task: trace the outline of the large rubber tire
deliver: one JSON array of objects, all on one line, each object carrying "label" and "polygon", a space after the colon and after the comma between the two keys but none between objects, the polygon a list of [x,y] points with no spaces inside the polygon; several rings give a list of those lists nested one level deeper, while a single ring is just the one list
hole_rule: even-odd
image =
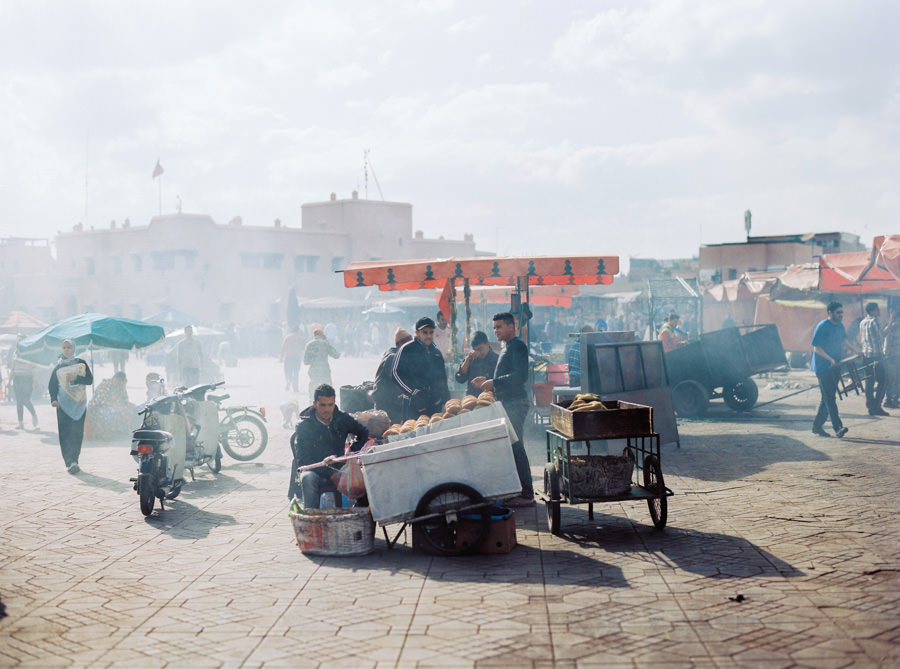
[{"label": "large rubber tire", "polygon": [[656,456],[650,455],[644,460],[643,475],[644,487],[651,492],[660,496],[648,500],[648,506],[654,526],[658,529],[663,529],[667,522],[667,496],[660,464]]},{"label": "large rubber tire", "polygon": [[703,385],[696,381],[690,380],[686,380],[679,383],[672,389],[673,403],[673,407],[678,415],[682,417],[702,417],[706,412],[708,408],[710,392]]},{"label": "large rubber tire", "polygon": [[138,491],[141,511],[144,516],[149,516],[152,514],[155,502],[155,482],[151,480],[152,475],[139,475],[138,482]]},{"label": "large rubber tire", "polygon": [[[490,521],[490,511],[481,494],[467,485],[451,482],[438,485],[426,492],[418,503],[415,513],[415,518],[436,514],[441,514],[436,517],[426,520],[414,522],[413,527],[414,545],[429,553],[445,556],[456,556],[474,552],[481,546],[488,532]],[[461,544],[457,541],[461,509],[479,504],[484,504],[477,509],[467,509],[463,513],[477,524],[469,540]]]},{"label": "large rubber tire", "polygon": [[232,417],[227,417],[221,422],[219,428],[220,432],[219,438],[222,448],[234,459],[240,461],[249,461],[259,456],[267,448],[268,434],[265,424],[255,416],[247,414]]},{"label": "large rubber tire", "polygon": [[748,377],[727,386],[723,390],[723,398],[727,406],[733,410],[738,412],[749,411],[756,404],[759,394],[758,386],[753,379]]},{"label": "large rubber tire", "polygon": [[218,445],[216,453],[213,459],[207,462],[207,466],[208,466],[212,473],[217,474],[221,471],[222,457],[222,450],[221,445]]},{"label": "large rubber tire", "polygon": [[549,501],[545,502],[549,529],[551,533],[558,536],[561,532],[561,512],[559,474],[553,463],[546,463],[544,469],[544,493],[549,497]]}]

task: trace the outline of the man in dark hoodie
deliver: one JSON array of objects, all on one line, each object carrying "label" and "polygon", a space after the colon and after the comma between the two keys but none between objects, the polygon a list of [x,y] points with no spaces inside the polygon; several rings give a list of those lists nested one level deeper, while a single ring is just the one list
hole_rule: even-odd
[{"label": "man in dark hoodie", "polygon": [[394,335],[395,345],[386,351],[380,362],[375,375],[375,385],[372,395],[376,409],[383,410],[388,414],[392,423],[399,423],[402,419],[402,405],[401,398],[403,391],[393,378],[392,370],[399,349],[406,343],[412,340],[412,336],[405,329],[399,328]]},{"label": "man in dark hoodie", "polygon": [[396,356],[393,368],[393,377],[403,391],[403,403],[408,405],[403,415],[404,420],[443,411],[444,404],[450,396],[443,356],[434,344],[435,323],[430,317],[422,317],[416,323],[416,337],[402,346]]},{"label": "man in dark hoodie", "polygon": [[297,425],[291,444],[294,455],[288,497],[302,496],[303,506],[308,509],[319,509],[320,495],[324,492],[334,492],[339,478],[339,473],[325,466],[303,472],[297,484],[297,466],[315,464],[331,458],[344,456],[347,435],[355,435],[355,441],[351,446],[351,451],[359,451],[369,438],[368,430],[349,415],[339,410],[335,404],[335,389],[329,385],[323,383],[314,390],[314,403],[300,414],[301,420]]}]

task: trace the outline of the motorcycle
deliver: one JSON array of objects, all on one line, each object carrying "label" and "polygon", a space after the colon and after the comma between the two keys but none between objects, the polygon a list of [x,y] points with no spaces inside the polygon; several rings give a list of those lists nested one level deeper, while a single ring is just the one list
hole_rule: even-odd
[{"label": "motorcycle", "polygon": [[[218,442],[229,456],[239,461],[249,461],[255,459],[265,450],[268,441],[265,408],[258,409],[248,406],[223,407],[222,402],[229,398],[229,394],[219,395],[205,395],[205,399],[215,404],[217,413],[224,413],[218,425]],[[222,385],[224,381],[195,387],[189,392],[194,393],[199,392],[203,394]]]},{"label": "motorcycle", "polygon": [[[264,410],[256,410],[249,407],[222,408],[220,403],[230,396],[208,395],[209,391],[221,386],[224,382],[187,387],[176,388],[172,394],[162,395],[149,401],[138,413],[143,416],[142,426],[133,432],[131,453],[139,463],[138,477],[131,479],[138,494],[142,513],[149,517],[157,499],[164,510],[164,499],[174,500],[180,493],[184,482],[184,473],[187,469],[194,481],[194,468],[206,464],[214,474],[221,470],[222,448],[237,460],[249,460],[260,455],[267,445]],[[224,411],[225,417],[219,422],[218,413]]]}]

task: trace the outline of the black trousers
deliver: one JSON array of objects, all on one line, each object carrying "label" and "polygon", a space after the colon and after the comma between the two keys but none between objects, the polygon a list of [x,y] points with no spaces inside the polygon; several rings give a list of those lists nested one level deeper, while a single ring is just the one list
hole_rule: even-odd
[{"label": "black trousers", "polygon": [[74,420],[65,413],[61,408],[57,407],[57,415],[60,449],[66,467],[79,461],[83,440],[86,413],[78,420]]}]

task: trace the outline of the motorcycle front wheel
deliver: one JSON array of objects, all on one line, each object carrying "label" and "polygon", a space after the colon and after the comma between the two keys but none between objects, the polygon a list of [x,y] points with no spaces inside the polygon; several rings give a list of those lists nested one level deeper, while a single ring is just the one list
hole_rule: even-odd
[{"label": "motorcycle front wheel", "polygon": [[219,438],[221,446],[234,459],[240,461],[249,461],[259,456],[267,446],[268,436],[265,424],[255,416],[246,414],[235,416],[226,415],[219,426]]},{"label": "motorcycle front wheel", "polygon": [[141,511],[143,515],[148,516],[152,514],[155,502],[155,486],[151,480],[150,474],[140,475],[138,479],[138,491]]}]

